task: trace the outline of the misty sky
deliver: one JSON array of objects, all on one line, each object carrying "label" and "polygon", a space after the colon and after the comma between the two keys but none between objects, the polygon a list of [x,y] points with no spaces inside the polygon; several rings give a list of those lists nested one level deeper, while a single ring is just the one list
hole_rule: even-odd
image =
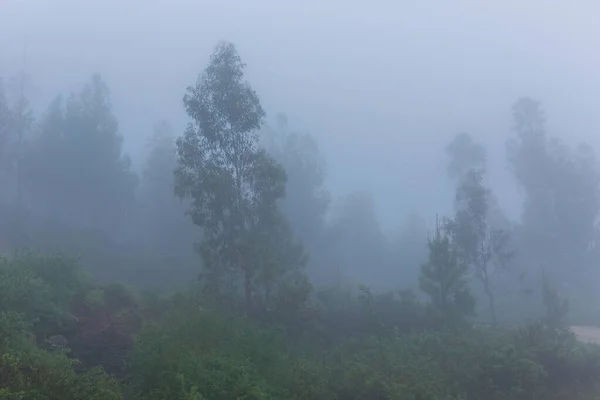
[{"label": "misty sky", "polygon": [[329,186],[336,195],[356,189],[369,189],[375,194],[384,227],[396,226],[407,212],[416,211],[431,219],[436,212],[449,213],[452,195],[445,174],[444,146],[456,132],[466,131],[489,146],[494,183],[502,204],[514,215],[519,204],[511,178],[505,171],[504,142],[510,134],[510,106],[518,96],[527,95],[543,100],[552,132],[570,140],[587,139],[600,151],[600,136],[595,135],[600,123],[600,29],[597,25],[600,3],[589,1],[485,1],[433,0],[408,1],[304,0],[300,1],[112,0],[0,0],[0,76],[12,76],[21,68],[24,45],[27,41],[26,69],[34,81],[29,91],[36,107],[46,104],[57,92],[75,90],[94,72],[101,72],[112,89],[113,100],[128,153],[138,156],[154,122],[167,118],[180,131],[186,121],[181,100],[186,86],[193,83],[219,39],[234,41],[248,66],[247,75],[272,118],[279,110],[288,114],[291,125],[317,135],[330,167]]}]

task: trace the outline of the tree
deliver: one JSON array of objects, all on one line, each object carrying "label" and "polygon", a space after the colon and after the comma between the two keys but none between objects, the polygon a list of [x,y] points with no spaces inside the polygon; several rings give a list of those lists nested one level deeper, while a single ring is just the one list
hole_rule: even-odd
[{"label": "tree", "polygon": [[[493,275],[501,269],[506,269],[513,253],[508,249],[509,233],[505,230],[494,227],[489,223],[491,191],[484,186],[483,182],[485,171],[485,153],[483,148],[473,142],[468,135],[460,134],[447,149],[451,159],[449,171],[456,174],[450,176],[458,180],[455,199],[456,211],[454,219],[448,222],[448,228],[452,235],[453,241],[457,248],[459,260],[471,269],[476,277],[482,284],[484,292],[488,299],[491,317],[494,324],[498,323],[495,304],[495,294],[493,286]],[[451,167],[461,165],[460,169]],[[466,154],[469,159],[462,159]],[[473,153],[478,156],[472,158]],[[478,151],[468,151],[474,149]]]},{"label": "tree", "polygon": [[28,100],[24,95],[22,88],[15,99],[8,101],[2,86],[0,84],[0,183],[3,187],[1,198],[11,210],[3,211],[10,216],[6,220],[12,243],[25,245],[27,236],[24,221],[25,217],[23,201],[23,189],[24,185],[23,172],[23,162],[25,146],[34,121]]},{"label": "tree", "polygon": [[286,196],[279,201],[282,212],[305,247],[311,253],[311,262],[315,260],[315,255],[319,255],[324,251],[323,244],[323,236],[325,228],[325,216],[330,206],[330,194],[324,186],[326,171],[325,161],[319,150],[318,144],[315,138],[308,133],[288,132],[287,117],[283,114],[279,114],[277,128],[266,127],[263,131],[261,137],[264,147],[285,169],[288,177],[286,185]]},{"label": "tree", "polygon": [[459,180],[463,178],[469,170],[476,170],[485,173],[486,165],[486,154],[485,149],[481,144],[474,142],[471,136],[466,133],[461,133],[456,136],[447,147],[446,150],[450,157],[450,161],[448,165],[447,170],[449,177],[454,180]]},{"label": "tree", "polygon": [[[462,180],[469,175],[470,171],[474,171],[484,177],[487,173],[487,156],[485,148],[482,144],[474,141],[470,134],[464,133],[460,133],[453,139],[447,147],[446,151],[449,157],[449,162],[447,168],[447,173],[450,179],[454,181],[457,186],[461,184]],[[511,224],[508,218],[500,207],[496,198],[493,193],[489,190],[487,200],[488,215],[490,224],[496,228],[509,229]]]},{"label": "tree", "polygon": [[10,135],[10,130],[12,121],[12,117],[10,111],[4,91],[2,81],[0,78],[0,165],[2,169],[6,168],[7,147]]},{"label": "tree", "polygon": [[600,212],[600,177],[596,155],[588,145],[581,145],[573,151],[558,139],[548,137],[545,124],[546,120],[540,102],[526,97],[518,100],[513,106],[514,130],[517,136],[507,142],[507,156],[515,177],[523,193],[524,203],[520,229],[523,245],[530,262],[547,271],[549,279],[556,279],[564,282],[582,274],[586,266],[591,265],[591,252],[598,237],[597,223]]},{"label": "tree", "polygon": [[235,292],[241,285],[247,311],[254,309],[256,300],[271,294],[271,288],[287,278],[297,280],[299,268],[305,263],[304,253],[290,238],[291,232],[276,203],[285,195],[286,173],[284,168],[258,146],[258,132],[262,125],[265,115],[257,94],[244,79],[244,65],[233,44],[224,42],[218,45],[212,55],[210,62],[193,87],[189,87],[184,98],[185,110],[192,120],[182,136],[177,139],[178,163],[175,173],[175,187],[177,195],[192,198],[192,203],[189,212],[194,223],[204,228],[204,236],[198,248],[204,262],[207,289],[218,295],[225,289],[225,285]]},{"label": "tree", "polygon": [[492,227],[488,219],[488,206],[489,190],[482,185],[482,175],[478,172],[471,170],[463,183],[457,190],[457,202],[462,205],[448,227],[452,233],[454,241],[457,247],[460,260],[472,269],[477,279],[481,282],[485,294],[488,298],[489,306],[492,321],[495,325],[497,321],[493,283],[493,276],[508,267],[512,254],[508,247],[509,234],[505,230]]},{"label": "tree", "polygon": [[396,276],[394,280],[405,286],[418,284],[419,268],[428,259],[428,248],[426,239],[428,235],[428,230],[426,221],[419,215],[415,213],[410,213],[405,218],[404,222],[394,234],[391,242],[392,248],[391,253],[395,267],[394,271]]},{"label": "tree", "polygon": [[364,191],[356,191],[345,196],[337,206],[325,237],[330,267],[342,269],[339,271],[329,271],[337,274],[341,272],[354,284],[365,284],[375,290],[390,289],[388,281],[382,280],[380,272],[388,273],[390,265],[390,243],[382,231],[375,212],[375,203],[371,193]]},{"label": "tree", "polygon": [[[13,117],[5,96],[2,80],[0,78],[0,186],[2,189],[0,192],[0,211],[5,215],[15,214],[9,209],[11,197],[7,188],[10,187],[10,167],[11,165],[9,144],[12,136],[12,129]],[[13,221],[9,221],[7,217],[0,220],[0,252],[7,251],[10,233],[13,229]]]},{"label": "tree", "polygon": [[[189,205],[183,202],[174,195],[174,172],[177,165],[177,151],[174,137],[168,123],[163,121],[155,125],[153,134],[148,142],[148,152],[143,167],[138,194],[139,195],[140,213],[142,217],[140,222],[145,226],[145,235],[149,242],[150,247],[155,247],[167,240],[181,241],[182,235],[182,230],[191,236],[193,231],[189,228],[193,227],[185,213]],[[165,237],[165,232],[169,232],[169,237]]]},{"label": "tree", "polygon": [[112,112],[109,89],[97,73],[80,92],[72,95],[64,102],[60,96],[52,102],[38,127],[38,134],[32,141],[26,160],[26,174],[31,206],[43,215],[57,218],[73,227],[82,227],[98,229],[113,235],[131,210],[134,200],[137,177],[131,170],[131,162],[128,156],[122,153],[122,137],[118,131],[118,122]]},{"label": "tree", "polygon": [[568,327],[567,316],[569,309],[569,304],[567,299],[561,297],[556,287],[550,283],[544,273],[542,275],[542,288],[543,302],[546,310],[545,323],[550,327],[554,329],[563,329]]},{"label": "tree", "polygon": [[[174,137],[170,125],[163,121],[155,125],[153,133],[148,144],[148,150],[141,174],[140,184],[137,192],[138,198],[138,205],[136,223],[132,225],[133,230],[132,235],[137,241],[142,243],[147,251],[151,252],[153,260],[160,260],[161,265],[173,264],[173,268],[184,268],[183,272],[196,271],[199,262],[192,248],[194,241],[201,237],[201,232],[190,220],[186,213],[190,203],[174,196],[174,172],[177,165],[177,151]],[[179,273],[180,278],[187,279],[186,273]]]},{"label": "tree", "polygon": [[442,224],[436,219],[436,228],[433,238],[428,239],[429,261],[421,266],[419,279],[421,290],[430,297],[432,305],[448,323],[452,322],[459,318],[472,314],[475,306],[475,301],[468,289],[468,275],[469,269],[468,265],[460,260],[458,252],[452,237],[445,228],[446,224]]}]

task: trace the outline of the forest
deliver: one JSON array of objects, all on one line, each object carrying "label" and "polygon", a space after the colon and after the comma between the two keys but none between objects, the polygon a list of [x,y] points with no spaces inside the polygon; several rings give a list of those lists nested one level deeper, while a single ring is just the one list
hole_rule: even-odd
[{"label": "forest", "polygon": [[600,324],[597,283],[600,273],[600,170],[594,148],[584,143],[574,147],[548,132],[542,102],[524,95],[505,107],[513,125],[506,137],[506,164],[521,193],[522,212],[516,220],[503,211],[492,188],[486,147],[469,133],[458,133],[450,142],[433,144],[445,150],[446,178],[453,186],[452,215],[409,215],[391,234],[381,228],[372,194],[361,189],[335,200],[326,186],[327,164],[314,135],[298,131],[283,113],[268,116],[259,96],[245,77],[245,64],[233,42],[217,43],[207,65],[182,95],[188,126],[180,133],[166,120],[158,120],[148,138],[144,161],[138,169],[123,149],[123,140],[107,83],[96,73],[76,92],[58,95],[40,115],[35,114],[23,92],[0,91],[0,373],[0,400],[142,399],[147,400],[326,400],[473,400],[600,399],[600,345],[579,341],[570,326]]}]

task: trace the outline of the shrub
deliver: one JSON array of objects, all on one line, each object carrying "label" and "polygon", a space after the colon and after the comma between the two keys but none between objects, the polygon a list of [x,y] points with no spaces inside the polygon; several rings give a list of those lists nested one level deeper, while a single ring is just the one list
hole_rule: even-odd
[{"label": "shrub", "polygon": [[83,374],[75,373],[73,367],[77,362],[69,358],[63,353],[50,353],[41,349],[36,346],[34,337],[29,330],[30,326],[21,314],[12,312],[1,312],[0,317],[0,334],[3,340],[0,346],[0,399],[27,400],[79,400],[83,399],[112,400],[121,399],[120,385],[115,381],[111,379],[100,369],[93,369]]},{"label": "shrub", "polygon": [[280,352],[280,340],[278,331],[262,330],[240,317],[214,312],[197,307],[183,309],[175,307],[165,314],[160,322],[151,322],[142,329],[137,338],[135,352],[132,360],[133,390],[137,397],[145,399],[184,398],[191,395],[204,399],[283,399],[286,391],[278,385],[278,377],[282,377],[281,370],[284,365],[284,359]]}]

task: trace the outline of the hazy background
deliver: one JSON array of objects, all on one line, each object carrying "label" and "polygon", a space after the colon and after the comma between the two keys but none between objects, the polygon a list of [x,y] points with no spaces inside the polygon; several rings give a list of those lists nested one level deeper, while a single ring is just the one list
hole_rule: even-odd
[{"label": "hazy background", "polygon": [[111,89],[114,105],[125,140],[125,149],[138,163],[142,145],[156,119],[169,119],[179,132],[186,121],[181,102],[185,87],[194,82],[216,42],[224,38],[235,43],[248,66],[247,76],[272,118],[278,111],[286,112],[293,126],[317,136],[329,166],[328,188],[336,195],[363,188],[373,192],[384,229],[393,227],[408,212],[415,211],[430,219],[434,210],[443,213],[451,208],[451,185],[445,178],[443,148],[453,134],[465,130],[489,146],[493,186],[502,205],[511,216],[517,216],[520,202],[505,171],[504,143],[510,131],[510,105],[521,94],[541,99],[549,117],[550,131],[569,140],[586,138],[595,148],[599,141],[594,132],[600,118],[595,109],[600,102],[598,71],[600,67],[600,28],[596,28],[600,4],[580,1],[574,7],[559,1],[450,1],[309,1],[295,2],[267,1],[164,1],[0,0],[0,76],[11,76],[22,67],[24,46],[27,42],[26,69],[33,79],[28,95],[39,112],[56,93],[78,89],[93,72],[101,72]]}]

